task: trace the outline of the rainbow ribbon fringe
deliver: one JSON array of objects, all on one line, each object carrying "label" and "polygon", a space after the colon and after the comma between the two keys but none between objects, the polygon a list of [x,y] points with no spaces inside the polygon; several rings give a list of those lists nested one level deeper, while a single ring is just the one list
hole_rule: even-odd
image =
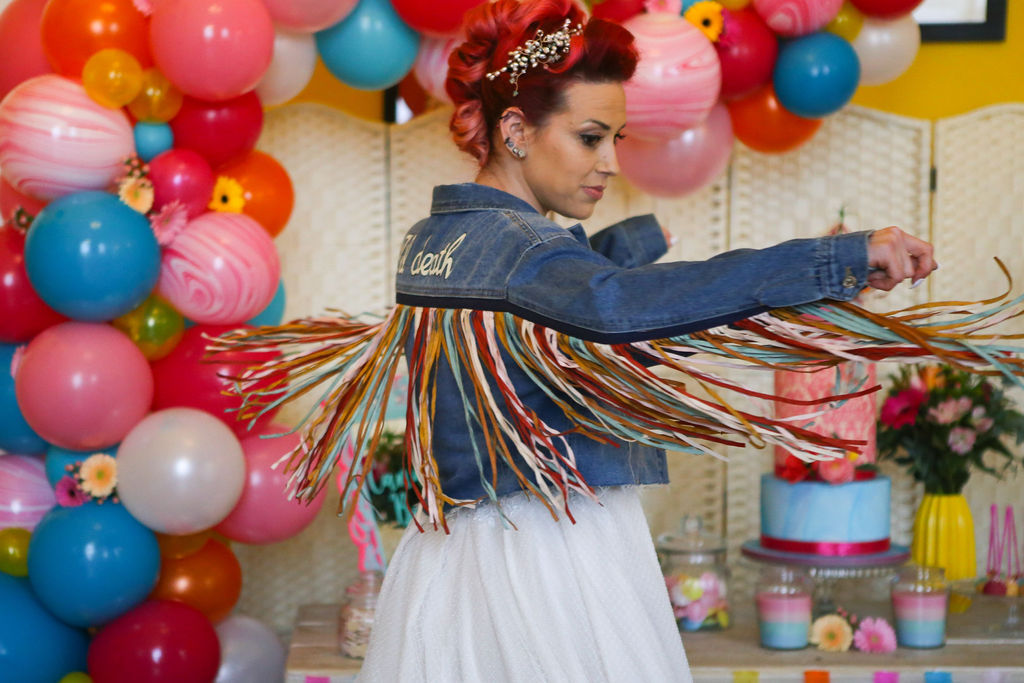
[{"label": "rainbow ribbon fringe", "polygon": [[384,423],[384,408],[409,341],[414,352],[406,359],[410,376],[407,422],[406,478],[431,525],[445,528],[446,506],[473,505],[480,500],[455,500],[444,494],[433,455],[431,425],[436,403],[433,378],[442,360],[464,371],[455,373],[466,420],[487,448],[474,451],[488,497],[497,502],[492,482],[485,481],[483,460],[506,462],[524,488],[539,497],[557,520],[559,511],[572,519],[568,504],[570,491],[594,496],[576,468],[576,458],[561,432],[548,425],[517,397],[505,364],[509,357],[538,384],[581,432],[596,440],[612,438],[720,458],[708,444],[781,446],[804,460],[840,457],[861,443],[817,434],[785,420],[735,409],[721,394],[725,392],[815,406],[874,392],[877,386],[813,401],[797,401],[759,393],[716,374],[715,368],[734,367],[813,372],[845,361],[944,362],[975,373],[1003,376],[1023,387],[1024,361],[1018,335],[1001,335],[985,331],[1024,313],[1023,296],[1011,299],[1006,295],[977,302],[940,301],[879,315],[849,303],[826,301],[773,310],[730,325],[676,337],[623,344],[602,344],[570,336],[508,313],[477,310],[420,308],[398,305],[376,323],[342,315],[298,320],[285,325],[233,332],[212,341],[210,352],[275,350],[275,359],[242,369],[234,379],[236,392],[244,398],[238,418],[250,420],[316,390],[320,400],[298,427],[304,436],[299,448],[281,460],[290,474],[290,493],[309,502],[326,485],[347,441],[355,452],[341,501],[347,507],[369,473]]}]

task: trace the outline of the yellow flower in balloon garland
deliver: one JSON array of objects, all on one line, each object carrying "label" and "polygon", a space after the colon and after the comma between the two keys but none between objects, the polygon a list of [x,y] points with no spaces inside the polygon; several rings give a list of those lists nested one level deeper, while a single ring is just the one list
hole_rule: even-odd
[{"label": "yellow flower in balloon garland", "polygon": [[111,495],[117,483],[117,468],[115,459],[111,456],[103,453],[96,453],[87,458],[80,466],[77,477],[82,490],[94,498],[103,498]]},{"label": "yellow flower in balloon garland", "polygon": [[689,21],[702,31],[711,42],[716,42],[722,34],[724,22],[722,5],[712,0],[702,0],[690,6],[684,13],[684,18]]},{"label": "yellow flower in balloon garland", "polygon": [[242,213],[246,203],[244,189],[240,183],[233,178],[225,176],[218,176],[211,200],[208,206],[210,210],[221,212]]}]

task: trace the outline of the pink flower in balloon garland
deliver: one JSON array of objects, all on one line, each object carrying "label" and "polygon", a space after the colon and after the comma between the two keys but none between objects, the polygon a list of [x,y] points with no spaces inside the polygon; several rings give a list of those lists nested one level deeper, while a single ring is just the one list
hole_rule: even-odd
[{"label": "pink flower in balloon garland", "polygon": [[853,637],[854,646],[862,652],[875,653],[886,653],[895,651],[897,644],[896,636],[891,626],[884,618],[864,618]]},{"label": "pink flower in balloon garland", "polygon": [[180,201],[175,199],[165,205],[158,211],[150,216],[150,224],[159,245],[165,246],[171,243],[186,226],[188,221],[187,209]]},{"label": "pink flower in balloon garland", "polygon": [[56,499],[58,504],[64,507],[77,507],[91,500],[90,496],[79,488],[77,480],[72,476],[66,475],[57,482],[55,488]]},{"label": "pink flower in balloon garland", "polygon": [[87,458],[78,471],[78,479],[80,487],[84,492],[97,499],[102,499],[112,495],[117,483],[117,468],[115,459],[109,455],[101,453],[96,453]]}]

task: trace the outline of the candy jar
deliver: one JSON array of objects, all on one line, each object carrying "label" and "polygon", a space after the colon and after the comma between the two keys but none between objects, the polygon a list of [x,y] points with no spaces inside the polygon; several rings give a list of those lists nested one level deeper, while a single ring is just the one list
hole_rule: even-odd
[{"label": "candy jar", "polygon": [[945,578],[944,569],[936,567],[909,566],[900,568],[891,592],[892,604],[895,617],[897,639],[901,647],[912,648],[937,648],[945,645],[945,632],[950,588]]},{"label": "candy jar", "polygon": [[373,571],[366,571],[361,573],[353,583],[346,588],[346,597],[340,610],[338,639],[341,655],[352,658],[364,658],[369,641],[382,579],[382,573]]},{"label": "candy jar", "polygon": [[678,626],[683,631],[715,630],[727,627],[729,623],[729,609],[727,597],[728,570],[726,564],[726,548],[722,538],[704,531],[701,517],[687,515],[682,518],[678,532],[662,534],[657,540],[657,551]]},{"label": "candy jar", "polygon": [[796,567],[770,565],[762,567],[755,591],[755,599],[757,611],[761,647],[782,650],[801,649],[807,647],[812,611],[813,582],[806,570]]}]

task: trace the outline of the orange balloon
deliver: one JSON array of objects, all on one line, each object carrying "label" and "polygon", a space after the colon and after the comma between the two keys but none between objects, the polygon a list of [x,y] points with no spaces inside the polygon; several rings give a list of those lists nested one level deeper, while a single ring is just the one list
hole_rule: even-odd
[{"label": "orange balloon", "polygon": [[291,214],[294,204],[294,190],[288,173],[273,157],[255,149],[237,161],[230,162],[218,169],[218,175],[231,177],[242,186],[245,205],[242,212],[260,223],[273,238],[283,230]]},{"label": "orange balloon", "polygon": [[155,532],[162,558],[181,559],[198,551],[203,548],[212,535],[211,531],[207,530],[198,533],[185,535],[171,535]]},{"label": "orange balloon", "polygon": [[157,585],[148,598],[172,600],[188,604],[200,611],[215,624],[230,614],[240,596],[242,577],[241,567],[233,552],[224,544],[210,537],[199,551],[180,558],[163,557]]},{"label": "orange balloon", "polygon": [[134,56],[143,69],[152,64],[148,36],[148,20],[134,5],[132,0],[49,0],[43,12],[40,26],[43,52],[55,70],[64,76],[79,78],[88,59],[99,50],[110,48],[120,49]]},{"label": "orange balloon", "polygon": [[811,119],[800,117],[785,109],[779,102],[775,94],[773,85],[769,82],[753,93],[743,98],[726,102],[732,122],[734,135],[747,146],[762,153],[781,153],[795,149],[813,137],[822,124],[822,119]]}]

